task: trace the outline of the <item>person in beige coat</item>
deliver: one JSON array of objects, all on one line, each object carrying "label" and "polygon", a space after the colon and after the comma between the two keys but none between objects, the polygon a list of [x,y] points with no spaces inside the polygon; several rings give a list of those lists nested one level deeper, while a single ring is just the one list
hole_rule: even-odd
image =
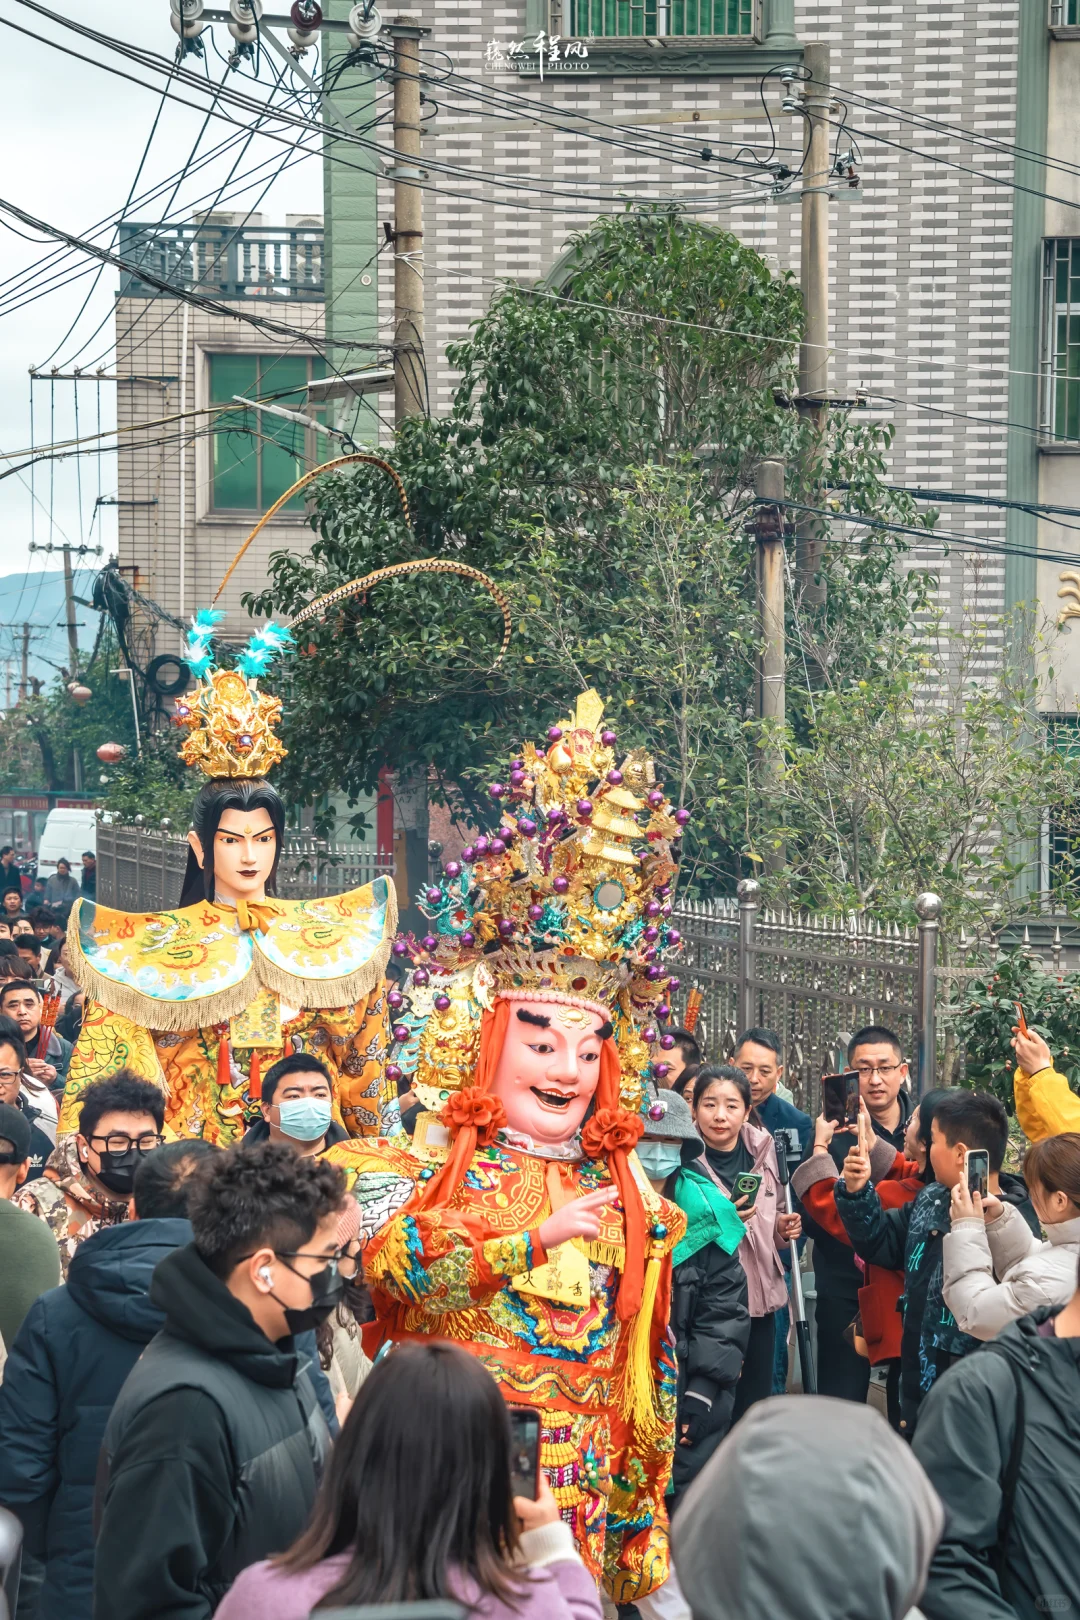
[{"label": "person in beige coat", "polygon": [[1032,1145],[1024,1160],[1024,1174],[1032,1204],[1046,1233],[1047,1241],[1037,1239],[1017,1209],[991,1196],[984,1200],[969,1193],[965,1180],[952,1189],[951,1230],[943,1240],[943,1297],[961,1329],[982,1340],[992,1339],[1012,1321],[1042,1306],[1059,1306],[1074,1295],[1080,1257],[1080,1132],[1067,1132]]}]

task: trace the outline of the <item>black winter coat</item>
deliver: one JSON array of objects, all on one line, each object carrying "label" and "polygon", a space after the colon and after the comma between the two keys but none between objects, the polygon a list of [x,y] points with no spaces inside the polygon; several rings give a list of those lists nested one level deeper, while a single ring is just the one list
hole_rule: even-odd
[{"label": "black winter coat", "polygon": [[[900,1376],[900,1431],[910,1438],[923,1400],[939,1374],[951,1366],[957,1357],[970,1353],[980,1341],[960,1330],[943,1297],[943,1237],[951,1228],[950,1191],[936,1180],[925,1186],[911,1203],[885,1211],[872,1184],[850,1195],[842,1179],[835,1186],[835,1203],[856,1254],[869,1263],[904,1272],[904,1293],[900,1302],[903,1318]],[[1016,1206],[1034,1231],[1039,1229],[1022,1178],[1005,1173],[1000,1176],[1000,1198]]]},{"label": "black winter coat", "polygon": [[[1013,1323],[941,1377],[927,1398],[913,1449],[946,1507],[946,1529],[932,1562],[927,1586],[919,1605],[928,1620],[1044,1620],[1047,1614],[1075,1612],[1080,1584],[1080,1339],[1041,1338],[1036,1328],[1057,1310],[1045,1307]],[[1005,1544],[1004,1566],[999,1577],[994,1555],[1003,1506],[1003,1487],[1014,1444],[1018,1404],[1013,1368],[1018,1370],[1023,1391],[1024,1418],[1017,1484]]]},{"label": "black winter coat", "polygon": [[163,1257],[192,1238],[186,1219],[129,1221],[97,1232],[79,1246],[71,1262],[67,1285],[50,1290],[33,1304],[11,1346],[0,1391],[0,1502],[22,1519],[28,1553],[47,1564],[39,1620],[91,1620],[93,1553],[92,1507],[98,1453],[114,1401],[144,1347],[164,1323],[164,1315],[146,1297],[154,1268]]},{"label": "black winter coat", "polygon": [[94,1577],[94,1620],[208,1620],[241,1569],[284,1549],[298,1536],[310,1511],[331,1437],[291,1338],[273,1344],[190,1244],[167,1257],[156,1270],[149,1297],[165,1313],[166,1325],[145,1350],[117,1399],[102,1444],[95,1508],[99,1531]]},{"label": "black winter coat", "polygon": [[[685,1490],[729,1430],[733,1405],[750,1331],[746,1276],[737,1254],[730,1255],[712,1241],[674,1268],[670,1325],[674,1335],[678,1372],[677,1429],[672,1484],[676,1496]],[[681,1424],[695,1418],[704,1431],[692,1447],[678,1443]],[[695,1397],[701,1395],[712,1402],[711,1409]],[[701,1424],[702,1413],[707,1413],[707,1423]]]}]

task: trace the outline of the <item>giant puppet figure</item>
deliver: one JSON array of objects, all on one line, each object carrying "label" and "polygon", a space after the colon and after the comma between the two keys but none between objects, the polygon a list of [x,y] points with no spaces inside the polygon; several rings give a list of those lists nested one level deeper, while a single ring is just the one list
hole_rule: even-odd
[{"label": "giant puppet figure", "polygon": [[663,1007],[670,980],[659,955],[679,938],[668,922],[676,868],[671,849],[685,818],[670,807],[643,752],[633,752],[617,769],[612,732],[600,729],[602,705],[591,691],[579,698],[574,718],[551,729],[545,751],[528,745],[493,792],[504,813],[498,835],[478,838],[420,897],[431,931],[393,946],[403,977],[388,995],[394,1026],[391,1077],[407,1076],[424,1106],[412,1148],[345,1142],[328,1154],[349,1169],[366,1236],[365,1271],[377,1312],[370,1343],[433,1335],[458,1342],[487,1364],[510,1402],[535,1406],[542,1413],[542,1458],[560,1506],[592,1571],[618,1602],[638,1601],[644,1615],[666,1612],[657,1595],[668,1574],[665,1492],[672,1458],[674,1373],[667,1337],[672,1249],[682,1230],[682,1214],[654,1193],[632,1150],[641,1132],[658,1034],[649,1022]]},{"label": "giant puppet figure", "polygon": [[126,913],[83,898],[72,907],[68,937],[74,974],[87,996],[81,1032],[72,1056],[60,1123],[62,1133],[76,1130],[81,1095],[88,1084],[124,1066],[161,1085],[167,1096],[166,1123],[179,1136],[203,1136],[224,1146],[239,1138],[259,1109],[259,1073],[282,1055],[301,1050],[318,1054],[334,1077],[336,1110],[351,1135],[376,1135],[397,1129],[396,1088],[387,1081],[384,973],[397,920],[394,890],[388,877],[343,894],[312,900],[278,900],[275,880],[284,837],[285,807],[264,774],[286,754],[274,731],[281,701],[258,689],[258,678],[290,635],[272,624],[255,634],[233,670],[214,667],[210,642],[219,613],[198,614],[185,651],[198,683],[176,705],[176,720],[188,733],[180,756],[209,777],[193,804],[187,872],[178,908],[154,913]]}]

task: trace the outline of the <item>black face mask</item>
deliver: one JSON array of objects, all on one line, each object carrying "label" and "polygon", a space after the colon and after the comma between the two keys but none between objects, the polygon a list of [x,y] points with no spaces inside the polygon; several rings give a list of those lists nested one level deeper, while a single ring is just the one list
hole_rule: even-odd
[{"label": "black face mask", "polygon": [[[345,1281],[338,1272],[336,1264],[332,1264],[304,1279],[310,1285],[312,1296],[312,1305],[301,1308],[283,1307],[287,1327],[291,1336],[314,1330],[325,1322],[344,1296]],[[289,1266],[294,1275],[302,1275]],[[276,1295],[271,1294],[277,1303],[281,1304]]]},{"label": "black face mask", "polygon": [[118,1154],[105,1150],[100,1153],[100,1169],[95,1172],[97,1179],[110,1191],[121,1197],[129,1197],[132,1192],[135,1175],[143,1156],[134,1148],[130,1148]]}]

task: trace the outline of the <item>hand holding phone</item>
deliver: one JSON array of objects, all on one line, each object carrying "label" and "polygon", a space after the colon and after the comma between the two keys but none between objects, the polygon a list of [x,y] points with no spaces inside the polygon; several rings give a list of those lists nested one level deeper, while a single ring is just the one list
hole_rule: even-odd
[{"label": "hand holding phone", "polygon": [[755,1172],[746,1172],[736,1176],[733,1189],[733,1197],[736,1201],[736,1206],[739,1207],[739,1200],[743,1200],[743,1207],[748,1210],[754,1207],[764,1176]]},{"label": "hand holding phone", "polygon": [[838,1130],[851,1131],[857,1128],[861,1095],[858,1071],[849,1070],[841,1073],[825,1075],[822,1079],[823,1114],[826,1120],[833,1122]]}]

